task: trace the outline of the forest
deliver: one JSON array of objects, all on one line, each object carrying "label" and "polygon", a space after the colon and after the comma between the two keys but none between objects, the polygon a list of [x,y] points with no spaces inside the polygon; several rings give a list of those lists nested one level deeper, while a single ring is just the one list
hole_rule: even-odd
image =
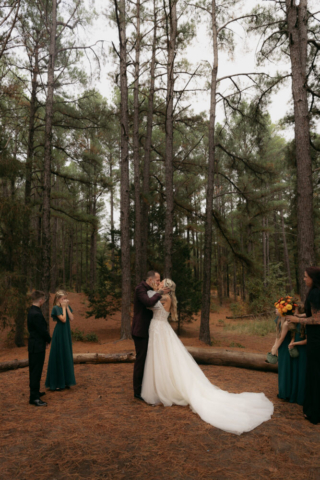
[{"label": "forest", "polygon": [[[151,268],[176,281],[179,323],[192,319],[201,310],[200,341],[210,344],[209,316],[214,291],[220,303],[228,299],[247,313],[262,313],[271,309],[279,295],[289,293],[305,298],[303,275],[307,266],[320,264],[319,174],[320,170],[320,11],[316,1],[270,0],[261,2],[233,0],[115,0],[96,5],[84,0],[1,0],[0,20],[0,328],[11,326],[17,346],[24,346],[26,313],[31,289],[40,289],[48,295],[60,288],[87,294],[89,301],[89,315],[107,319],[121,308],[121,339],[130,339],[131,305],[135,287]],[[234,26],[240,27],[256,55],[255,71],[237,71],[220,77],[221,59],[233,55],[238,41]],[[205,28],[210,38],[211,63],[193,63],[188,57],[188,50],[200,30]],[[272,121],[268,107],[281,88],[291,92],[291,102],[278,123]],[[96,86],[95,80],[106,58],[112,67],[108,73],[114,83],[111,95],[106,99]],[[96,19],[103,16],[106,29],[116,32],[109,46],[98,40],[91,41],[86,32],[94,30]],[[206,110],[200,113],[193,109],[196,93],[201,90],[207,91],[209,100]],[[269,63],[276,65],[275,75],[267,72]],[[45,318],[49,319],[49,301],[43,307]],[[284,134],[288,129],[293,132],[292,137]]]}]

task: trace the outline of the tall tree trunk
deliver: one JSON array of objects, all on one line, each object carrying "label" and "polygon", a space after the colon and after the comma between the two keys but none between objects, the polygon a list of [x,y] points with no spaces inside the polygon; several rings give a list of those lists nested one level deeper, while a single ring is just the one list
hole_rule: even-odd
[{"label": "tall tree trunk", "polygon": [[210,331],[210,301],[211,279],[212,234],[212,222],[214,183],[215,159],[215,146],[214,142],[216,113],[216,96],[217,84],[218,62],[218,36],[216,20],[216,1],[212,0],[212,23],[213,45],[213,64],[211,82],[211,99],[210,110],[209,133],[209,147],[208,170],[208,174],[206,194],[206,205],[205,224],[204,245],[203,272],[203,288],[201,318],[200,331],[199,339],[207,344],[211,344]]},{"label": "tall tree trunk", "polygon": [[[111,237],[111,242],[112,246],[111,253],[111,268],[112,272],[114,270],[115,258],[115,247],[114,226],[114,195],[113,182],[110,191],[110,213],[111,219],[110,217]],[[112,166],[112,158],[110,158],[110,176],[112,183],[113,181],[113,176],[112,178],[113,173]]]},{"label": "tall tree trunk", "polygon": [[287,293],[291,293],[293,290],[292,278],[291,277],[290,262],[288,252],[286,237],[284,219],[283,212],[281,209],[281,222],[282,232],[284,251],[284,255],[285,263],[287,274]]},{"label": "tall tree trunk", "polygon": [[[25,313],[25,295],[27,294],[28,286],[29,258],[30,227],[31,193],[32,169],[34,149],[35,116],[36,110],[37,77],[38,73],[38,46],[35,47],[35,63],[32,75],[32,85],[29,114],[29,126],[27,150],[26,169],[25,194],[25,210],[23,222],[23,247],[21,271],[22,274],[19,283],[18,288],[21,295],[21,300],[15,320],[15,345],[19,347],[24,345]],[[17,139],[15,142],[15,157],[17,153]]]},{"label": "tall tree trunk", "polygon": [[177,32],[177,0],[172,0],[169,3],[170,12],[166,19],[167,25],[167,53],[168,57],[167,72],[167,82],[166,113],[165,126],[166,134],[165,157],[165,175],[166,197],[165,235],[164,246],[165,251],[164,260],[164,276],[171,279],[172,267],[173,230],[174,199],[173,186],[173,116],[174,108],[173,104],[174,90],[174,68]]},{"label": "tall tree trunk", "polygon": [[130,237],[129,218],[130,206],[129,183],[129,160],[128,151],[129,137],[128,114],[128,96],[127,73],[126,29],[126,18],[125,20],[126,11],[125,0],[115,0],[115,3],[120,45],[120,65],[121,115],[121,170],[120,205],[121,246],[122,293],[121,333],[121,339],[126,339],[131,338],[131,320],[130,316],[131,298],[131,279],[130,256]]},{"label": "tall tree trunk", "polygon": [[135,204],[135,230],[134,228],[135,236],[134,240],[135,252],[135,278],[136,284],[140,283],[142,279],[142,265],[141,224],[141,213],[140,190],[140,174],[139,141],[139,112],[140,108],[139,103],[139,86],[140,64],[140,45],[141,41],[140,34],[140,0],[136,0],[136,31],[135,54],[134,94],[133,130],[133,149],[134,171]]},{"label": "tall tree trunk", "polygon": [[56,50],[57,14],[57,0],[52,0],[52,6],[50,36],[49,61],[48,68],[48,85],[45,112],[45,126],[44,149],[44,163],[43,202],[42,256],[41,271],[41,286],[47,297],[45,304],[41,307],[49,329],[49,302],[50,280],[51,258],[51,242],[50,219],[50,206],[51,184],[51,161],[52,139],[53,96],[54,92],[54,73]]},{"label": "tall tree trunk", "polygon": [[263,265],[264,267],[263,270],[264,286],[266,289],[267,285],[267,249],[266,230],[265,232],[266,224],[266,220],[264,216],[262,219],[262,226],[263,230],[262,234],[263,240]]},{"label": "tall tree trunk", "polygon": [[289,38],[290,55],[292,74],[292,89],[294,105],[295,131],[295,141],[297,172],[297,225],[298,263],[300,292],[302,300],[305,300],[306,288],[303,279],[305,268],[315,264],[314,226],[313,223],[313,200],[312,167],[310,148],[309,122],[307,92],[307,67],[308,15],[308,4],[307,0],[301,0],[298,6],[291,0],[286,0],[287,19]]},{"label": "tall tree trunk", "polygon": [[154,17],[153,35],[152,54],[150,72],[150,87],[148,99],[147,126],[146,130],[145,153],[144,159],[143,180],[141,210],[141,244],[142,258],[141,267],[142,275],[145,279],[148,269],[148,233],[149,227],[148,222],[150,199],[149,200],[150,188],[150,170],[151,150],[153,123],[154,102],[155,84],[156,49],[157,35],[157,16],[155,0],[153,1]]},{"label": "tall tree trunk", "polygon": [[57,283],[58,268],[57,267],[57,244],[58,224],[58,220],[56,216],[53,218],[52,227],[52,271],[50,281],[50,290],[52,294],[56,291]]},{"label": "tall tree trunk", "polygon": [[73,232],[71,229],[70,235],[69,254],[69,284],[71,291],[73,288]]}]

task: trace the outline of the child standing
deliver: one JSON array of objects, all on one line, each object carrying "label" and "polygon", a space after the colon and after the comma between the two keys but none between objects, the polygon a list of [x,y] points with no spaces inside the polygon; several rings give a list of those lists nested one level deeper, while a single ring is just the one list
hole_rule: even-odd
[{"label": "child standing", "polygon": [[46,380],[45,387],[58,391],[76,384],[74,373],[73,357],[70,324],[70,320],[75,319],[71,308],[69,305],[69,301],[64,291],[57,291],[54,299],[54,303],[51,316],[57,323],[53,333]]},{"label": "child standing", "polygon": [[27,325],[29,334],[28,345],[29,368],[30,390],[30,396],[29,403],[38,406],[44,406],[48,405],[39,398],[45,394],[45,392],[40,392],[40,383],[45,357],[46,344],[51,342],[51,338],[47,328],[47,323],[43,315],[40,307],[45,303],[46,299],[45,294],[41,291],[35,290],[31,295],[33,304],[29,310],[27,320]]}]

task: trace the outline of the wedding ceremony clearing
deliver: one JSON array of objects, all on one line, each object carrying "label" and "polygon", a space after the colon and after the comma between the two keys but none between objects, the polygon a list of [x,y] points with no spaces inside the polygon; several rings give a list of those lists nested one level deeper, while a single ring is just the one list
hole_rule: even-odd
[{"label": "wedding ceremony clearing", "polygon": [[[176,406],[169,408],[148,405],[133,399],[132,390],[133,363],[110,363],[106,364],[75,364],[77,385],[69,390],[46,393],[48,405],[45,409],[35,409],[28,405],[28,368],[21,368],[0,373],[1,392],[0,450],[1,480],[22,479],[130,479],[214,479],[258,479],[285,478],[289,468],[293,479],[318,479],[320,474],[318,447],[320,440],[320,427],[311,425],[304,419],[300,406],[277,399],[278,373],[214,365],[201,365],[202,369],[211,382],[228,392],[263,391],[276,407],[272,419],[253,431],[239,436],[224,432],[205,423],[187,407]],[[109,321],[86,318],[87,302],[85,294],[70,293],[69,298],[76,316],[72,330],[84,335],[96,333],[97,342],[73,341],[74,354],[134,352],[132,340],[119,341],[119,313]],[[211,313],[210,326],[216,340],[214,348],[224,351],[264,353],[274,340],[274,333],[258,334],[237,333],[236,327],[243,331],[245,319],[225,319],[232,314],[228,305],[223,305],[218,313]],[[27,348],[8,348],[6,331],[2,333],[0,344],[0,362],[27,358]],[[203,347],[197,337],[198,321],[185,325],[180,338],[186,346]],[[220,327],[222,318],[228,328]]]},{"label": "wedding ceremony clearing", "polygon": [[0,480],[237,480],[320,480],[320,17],[319,0],[12,0],[2,0],[0,8]]}]

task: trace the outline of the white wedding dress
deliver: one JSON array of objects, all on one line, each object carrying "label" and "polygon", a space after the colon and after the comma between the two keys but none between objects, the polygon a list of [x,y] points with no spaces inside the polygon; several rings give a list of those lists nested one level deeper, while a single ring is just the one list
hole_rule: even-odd
[{"label": "white wedding dress", "polygon": [[[222,430],[236,434],[250,431],[262,423],[270,419],[273,413],[273,405],[263,393],[245,393],[235,394],[224,391],[212,384],[206,377],[200,368],[179,339],[168,322],[168,313],[160,302],[151,308],[153,315],[149,330],[149,339],[147,356],[144,371],[141,396],[148,404],[156,404],[161,403],[165,406],[178,405],[188,406],[206,422]],[[148,291],[149,297],[153,296],[156,292]]]}]

